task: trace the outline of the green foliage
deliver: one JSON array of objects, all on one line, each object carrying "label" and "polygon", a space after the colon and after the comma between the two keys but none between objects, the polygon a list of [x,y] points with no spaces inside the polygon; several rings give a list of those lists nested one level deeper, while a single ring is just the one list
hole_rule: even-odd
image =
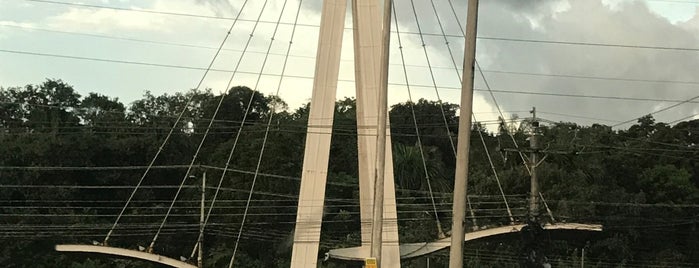
[{"label": "green foliage", "polygon": [[[226,267],[230,260],[247,198],[259,159],[261,164],[236,259],[237,267],[289,267],[295,215],[310,103],[290,112],[282,99],[261,94],[246,87],[234,87],[222,95],[206,90],[156,96],[149,92],[128,106],[111,97],[93,93],[82,96],[70,85],[60,80],[47,80],[41,84],[0,89],[0,181],[0,185],[37,186],[33,188],[0,187],[0,267],[156,267],[148,263],[86,255],[58,254],[51,249],[55,243],[88,243],[102,240],[132,188],[99,188],[103,186],[134,186],[142,176],[144,170],[45,170],[9,169],[5,167],[71,167],[138,166],[150,163],[171,128],[173,132],[154,165],[189,165],[217,107],[221,104],[195,164],[222,167],[232,158],[225,177],[220,169],[200,168],[186,175],[184,169],[151,169],[121,223],[124,229],[117,228],[109,244],[130,249],[147,244],[176,190],[162,185],[177,185],[188,175],[200,176],[207,171],[209,197],[221,182],[222,187],[205,236],[206,267]],[[586,248],[588,267],[634,267],[651,265],[672,267],[699,263],[698,209],[688,205],[699,203],[699,119],[667,126],[647,115],[627,130],[616,130],[604,125],[581,126],[563,122],[542,127],[542,146],[560,154],[551,154],[538,169],[542,191],[557,221],[603,223],[606,231],[597,237],[580,236],[568,241],[547,240],[546,254],[556,267],[578,267],[581,248]],[[393,157],[399,212],[399,233],[401,242],[423,242],[438,239],[437,218],[447,233],[451,225],[451,190],[453,183],[455,157],[451,142],[458,130],[457,105],[420,100],[416,103],[398,103],[390,111]],[[486,153],[486,147],[516,220],[522,220],[526,213],[524,196],[529,192],[529,177],[518,154],[499,150],[515,146],[503,129],[513,130],[516,144],[527,147],[525,128],[505,124],[492,134],[486,126],[476,123],[471,130],[469,196],[478,227],[508,224],[498,185]],[[360,245],[357,171],[356,100],[348,98],[336,102],[319,260],[328,249]],[[187,180],[164,233],[156,245],[156,252],[168,256],[189,256],[198,232],[198,180]],[[469,244],[464,263],[472,267],[517,267],[522,257],[522,242],[518,238]],[[445,267],[448,262],[445,251],[429,256],[432,267]],[[426,257],[404,261],[403,267],[425,267]],[[320,262],[319,267],[357,267],[350,262]],[[271,122],[264,150],[262,145],[267,122]],[[468,219],[468,228],[474,227],[474,219]],[[47,225],[64,228],[47,230]],[[71,186],[97,186],[89,189]]]},{"label": "green foliage", "polygon": [[672,165],[661,165],[653,168],[644,170],[641,175],[639,182],[639,188],[644,192],[648,202],[655,203],[696,203],[699,199],[699,190],[690,182],[691,174],[683,169],[679,169]]}]

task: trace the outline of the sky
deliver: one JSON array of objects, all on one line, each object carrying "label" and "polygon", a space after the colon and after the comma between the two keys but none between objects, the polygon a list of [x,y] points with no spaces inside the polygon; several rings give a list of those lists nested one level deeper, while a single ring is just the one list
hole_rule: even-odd
[{"label": "sky", "polygon": [[[278,92],[292,110],[310,100],[322,0],[258,0],[252,1],[232,0],[0,0],[0,86],[8,87],[42,83],[47,78],[62,79],[83,95],[94,92],[116,97],[126,104],[138,99],[147,91],[157,94],[181,92],[196,87],[231,25],[235,16],[242,10],[227,41],[200,87],[224,92],[230,79],[231,86],[244,85],[268,94]],[[475,75],[474,111],[479,121],[497,120],[499,106],[506,116],[528,117],[532,107],[536,107],[539,117],[554,121],[574,122],[584,125],[595,123],[613,125],[653,112],[658,121],[671,122],[681,119],[699,118],[699,98],[664,111],[668,107],[699,96],[699,0],[482,0],[479,9],[477,59],[484,73]],[[460,89],[459,74],[463,59],[464,41],[462,34],[466,13],[466,0],[395,0],[395,15],[399,24],[393,26],[389,73],[389,102],[407,102],[409,89],[413,99],[437,100],[437,92],[444,102],[459,103]],[[347,15],[337,98],[354,96],[351,16]],[[202,15],[183,16],[131,11],[117,9],[157,11]],[[280,84],[285,55],[289,46],[289,62]],[[484,89],[493,88],[496,101]],[[407,72],[408,88],[403,70],[405,63]],[[402,58],[397,37],[402,41]],[[539,40],[548,42],[525,42],[521,40]],[[597,96],[575,98],[569,95]],[[428,61],[435,79],[431,78]]]}]

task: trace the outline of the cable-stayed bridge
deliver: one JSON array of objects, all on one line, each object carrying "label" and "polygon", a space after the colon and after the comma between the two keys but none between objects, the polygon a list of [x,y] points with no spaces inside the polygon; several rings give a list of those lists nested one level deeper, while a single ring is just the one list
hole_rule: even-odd
[{"label": "cable-stayed bridge", "polygon": [[[322,162],[327,163],[327,156],[322,156],[324,150],[320,148],[328,145],[332,130],[326,127],[317,127],[332,125],[332,109],[334,104],[338,67],[342,38],[340,33],[344,31],[345,25],[346,4],[341,1],[326,1],[324,16],[320,26],[320,31],[326,30],[320,36],[312,103],[319,109],[325,109],[309,120],[305,162],[316,162],[314,169],[303,169],[311,175],[301,174],[301,183],[308,182],[312,186],[302,187],[302,191],[308,187],[311,198],[305,201],[303,191],[299,197],[298,211],[296,222],[296,245],[304,252],[298,255],[300,263],[296,267],[302,267],[317,262],[319,234],[311,234],[312,238],[304,237],[303,230],[315,233],[320,233],[324,206],[324,183],[318,183],[327,173],[327,167],[323,171]],[[371,180],[376,174],[374,165],[377,130],[375,114],[377,98],[372,95],[379,88],[377,81],[381,78],[378,71],[381,67],[375,62],[379,54],[378,32],[370,26],[378,24],[378,4],[370,1],[356,1],[351,14],[356,17],[354,31],[355,44],[368,40],[372,47],[368,49],[355,45],[355,64],[362,67],[357,70],[357,102],[363,111],[358,116],[357,120],[362,127],[359,131],[360,168],[359,185],[362,193],[371,196],[372,188]],[[147,180],[149,172],[158,167],[154,164],[164,146],[161,146],[150,163],[145,163],[144,171],[128,200],[121,210],[113,215],[116,219],[103,241],[96,241],[95,245],[58,245],[57,249],[63,251],[91,252],[136,258],[157,262],[176,267],[189,267],[197,249],[202,247],[196,242],[191,256],[180,259],[164,257],[156,254],[154,247],[161,235],[174,235],[178,230],[168,230],[168,219],[172,219],[182,192],[189,187],[187,181],[195,169],[199,150],[193,155],[191,163],[183,167],[186,171],[179,185],[174,185],[177,191],[172,200],[166,203],[162,222],[155,224],[156,233],[149,245],[137,246],[129,246],[132,250],[112,246],[111,239],[122,224],[121,220],[129,215],[124,212],[137,201],[133,199],[138,190],[147,188],[141,183]],[[449,232],[445,232],[441,225],[449,221],[439,217],[443,212],[435,202],[435,192],[430,189],[425,193],[429,195],[429,201],[424,203],[429,207],[428,212],[435,217],[435,229],[439,236],[438,240],[401,245],[398,240],[396,223],[400,218],[399,212],[396,208],[395,190],[390,182],[393,178],[392,171],[386,171],[387,184],[385,206],[386,213],[384,231],[388,234],[383,243],[391,246],[386,252],[393,252],[393,264],[397,259],[415,257],[441,250],[450,246]],[[490,215],[488,217],[506,219],[503,224],[492,225],[467,232],[463,240],[467,241],[519,232],[525,227],[534,208],[546,204],[541,200],[537,200],[537,195],[529,196],[533,203],[522,202],[517,206],[509,206],[507,195],[501,188],[497,196],[502,196],[502,203],[506,208],[497,215]],[[244,205],[243,220],[239,230],[232,230],[236,243],[230,263],[233,264],[239,241],[244,238],[249,227],[245,226],[248,210],[254,202],[253,195],[260,193],[255,191],[255,181],[258,177],[272,175],[259,172],[259,163],[263,160],[264,144],[257,157],[258,169],[253,171],[246,171],[254,176],[247,200]],[[228,165],[235,160],[231,158],[239,142],[240,132],[238,132],[225,167],[216,167],[223,171],[217,187],[211,188],[216,191],[206,206],[210,209],[204,215],[201,229],[198,222],[193,222],[189,228],[193,226],[200,230],[199,237],[210,227],[207,225],[213,210],[216,206],[218,193],[227,190],[220,186],[226,172],[241,172],[230,169]],[[371,257],[367,245],[370,239],[369,225],[365,223],[362,227],[362,247],[328,251],[328,257],[349,260],[360,260]],[[545,230],[560,230],[601,231],[601,226],[593,224],[563,223],[554,221],[555,211],[547,211],[552,220],[542,226]],[[268,62],[269,50],[265,54],[260,73],[254,85],[255,91],[264,77],[260,74],[268,64],[280,64],[285,71],[293,41],[289,43],[283,62]],[[401,30],[398,25],[394,24],[394,33],[405,81],[409,81],[401,39]],[[455,75],[461,79],[462,73],[443,28],[444,49],[448,51],[454,67]],[[361,216],[364,223],[371,219],[370,198],[360,197]],[[243,60],[242,55],[234,67],[227,88],[231,87],[231,81],[235,81],[236,75]],[[466,211],[471,214],[467,219],[477,220],[483,211],[474,208]],[[263,139],[267,141],[270,126],[276,109],[272,109]],[[231,30],[235,28],[238,21],[237,16],[233,21],[227,34],[218,50],[222,49]],[[242,52],[245,53],[255,33],[254,27]],[[430,56],[422,39],[423,54],[429,63]],[[412,103],[411,84],[406,82],[405,87]],[[175,123],[162,144],[165,145],[173,131],[177,131]],[[453,137],[448,136],[455,156],[457,152]],[[438,78],[431,74],[431,79],[436,93]],[[688,100],[676,100],[676,104],[693,103],[694,99]],[[371,22],[369,26],[361,25],[362,17]],[[274,29],[269,47],[275,42],[276,28]],[[476,64],[475,70],[485,79],[481,68]],[[256,26],[261,20],[262,10],[260,16],[252,21]],[[387,163],[391,162],[390,146],[388,146]],[[424,149],[418,132],[418,148]],[[239,128],[243,129],[246,118],[241,119]],[[429,186],[430,180],[426,166],[425,175]],[[519,149],[518,154],[526,164],[525,157]],[[531,175],[532,165],[525,167]],[[200,149],[206,138],[206,133],[199,146]],[[246,1],[240,7],[240,13],[244,9]],[[213,122],[219,110],[219,106],[214,114]],[[203,71],[212,71],[211,65]],[[534,159],[533,166],[541,164]],[[305,221],[305,215],[314,219]],[[437,20],[441,17],[434,9]],[[396,267],[386,263],[383,267]],[[277,95],[280,89],[281,80],[277,88]],[[295,15],[298,19],[300,7]],[[488,156],[491,167],[493,161]],[[449,126],[445,123],[444,127],[448,130]],[[386,169],[392,169],[390,163]],[[496,172],[494,176],[500,182]],[[263,228],[257,232],[266,232]],[[361,4],[367,5],[363,10]],[[472,226],[480,226],[476,222]],[[489,88],[484,90],[494,92]],[[422,154],[423,166],[425,160]],[[386,143],[390,145],[390,138]],[[421,38],[424,34],[418,33]]]}]

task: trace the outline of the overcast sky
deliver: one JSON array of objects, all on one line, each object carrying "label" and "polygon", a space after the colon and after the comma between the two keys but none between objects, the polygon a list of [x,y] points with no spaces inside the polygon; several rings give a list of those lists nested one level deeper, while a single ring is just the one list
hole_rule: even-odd
[{"label": "overcast sky", "polygon": [[[555,121],[571,121],[583,124],[598,122],[611,125],[662,109],[677,103],[662,100],[687,100],[699,95],[699,21],[698,0],[485,0],[480,5],[477,56],[489,84],[495,91],[514,91],[519,93],[495,92],[497,102],[507,115],[517,113],[521,117],[529,116],[527,111],[536,106],[540,116]],[[96,92],[117,97],[126,104],[136,100],[148,89],[155,94],[183,91],[196,86],[224,36],[233,21],[221,19],[168,15],[23,0],[0,0],[0,87],[42,83],[45,78],[59,78],[74,86],[81,93]],[[459,25],[447,0],[434,0],[435,11],[428,0],[414,0],[415,14],[409,0],[395,0],[398,23],[413,98],[437,99],[418,31],[421,30],[440,95],[444,101],[459,103],[459,80],[439,25],[443,26],[456,62],[461,68],[464,42]],[[297,0],[269,0],[263,10],[264,0],[248,2],[215,64],[214,69],[234,70],[241,61],[232,85],[245,85],[268,94],[276,91],[299,4]],[[310,100],[320,15],[321,0],[305,0],[301,4],[289,65],[282,81],[280,95],[293,109]],[[61,2],[145,10],[152,10],[231,18],[236,16],[244,0],[55,0]],[[406,101],[408,97],[398,43],[398,34],[392,35],[389,97],[392,103]],[[354,96],[351,38],[351,16],[347,16],[338,97]],[[699,114],[699,98],[692,102],[654,115],[659,120],[668,122]],[[493,100],[487,92],[477,90],[474,109],[479,120],[493,120],[497,115]],[[208,75],[202,85],[218,92],[224,90],[232,72],[215,71]],[[667,48],[663,49],[581,45],[497,40],[491,39],[543,40],[570,43],[592,43]],[[534,95],[530,92],[570,95],[604,96],[656,100],[650,101]],[[117,63],[22,54],[26,52],[121,61]],[[465,20],[466,0],[451,0],[462,24]],[[485,89],[483,79],[477,74],[476,88]],[[281,13],[281,23],[273,42],[272,34]],[[136,62],[171,66],[149,66],[122,62]],[[262,67],[268,48],[271,53]],[[249,40],[247,52],[239,59]],[[257,83],[260,71],[266,74]],[[262,11],[260,24],[254,23]]]}]

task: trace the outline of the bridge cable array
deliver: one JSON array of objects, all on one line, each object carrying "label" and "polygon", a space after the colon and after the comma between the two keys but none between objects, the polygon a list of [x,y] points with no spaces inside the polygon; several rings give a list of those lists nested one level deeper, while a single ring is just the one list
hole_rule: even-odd
[{"label": "bridge cable array", "polygon": [[[132,192],[123,208],[117,217],[117,218],[104,239],[103,244],[107,245],[109,239],[128,206],[138,189],[141,185],[160,154],[162,151],[180,122],[188,107],[185,105],[170,129],[167,135],[159,147],[158,150],[152,159],[148,167],[144,172],[137,184],[135,189]],[[230,35],[238,20],[234,20],[219,46],[208,66],[195,88],[199,89],[202,85],[204,81]],[[194,96],[193,94],[185,103],[189,103],[193,100]],[[240,17],[243,7],[241,7],[236,18]],[[153,240],[153,244],[157,238],[157,234]]]},{"label": "bridge cable array", "polygon": [[[482,131],[478,130],[478,133],[485,152],[490,166],[497,183],[500,192],[507,210],[511,225],[514,224],[514,220],[512,212],[509,204],[503,189],[502,185],[491,156],[483,135]],[[442,34],[454,68],[456,70],[456,74],[460,82],[462,81],[461,73],[459,71],[458,65],[451,49],[451,47],[445,32],[441,19],[433,2],[431,2],[431,5],[438,22],[439,27]],[[460,24],[459,18],[453,6],[452,0],[447,0],[455,17],[455,20]],[[474,113],[472,115],[474,122],[478,122]],[[459,28],[465,39],[465,34],[461,28],[462,27]],[[441,98],[439,101],[440,105],[442,104]],[[501,119],[505,120],[504,119],[501,113]],[[512,136],[508,131],[508,135]],[[527,172],[531,172],[528,168]],[[434,91],[437,91],[436,86]],[[523,156],[520,152],[521,158]],[[515,144],[516,147],[516,141]]]},{"label": "bridge cable array", "polygon": [[[403,64],[403,72],[406,83],[406,87],[409,99],[408,103],[410,108],[417,140],[417,145],[419,150],[424,173],[425,180],[427,184],[430,198],[436,223],[439,238],[443,238],[445,236],[437,210],[433,190],[431,183],[422,141],[414,108],[415,103],[413,100],[408,76],[406,66]],[[393,18],[394,18],[397,37],[401,59],[401,63],[405,63],[403,47],[399,27],[395,5],[391,5],[394,13]],[[449,133],[449,126],[446,125],[448,137],[453,150],[454,148],[454,144]],[[446,124],[446,118],[444,115],[444,109],[440,109],[441,111]]]},{"label": "bridge cable array", "polygon": [[[258,176],[260,171],[264,150],[266,146],[273,116],[276,111],[278,103],[275,101],[269,115],[262,144],[255,171],[251,185],[244,212],[234,247],[233,254],[229,263],[229,267],[233,266],[240,240],[245,225],[250,204]],[[276,92],[274,96],[278,96],[281,89],[281,84],[286,68],[290,52],[297,26],[294,24],[289,44],[288,45],[282,71],[281,77],[278,82]],[[267,49],[267,53],[264,59],[260,72],[265,68],[270,50],[279,27],[279,23],[277,23],[273,32],[271,40]],[[250,109],[253,99],[254,94],[257,90],[261,77],[261,74],[257,79],[255,86],[253,90],[253,94],[250,99],[246,110]],[[302,1],[299,1],[299,4],[295,18],[295,22],[297,22],[300,15]],[[281,21],[285,8],[287,4],[287,0],[285,0],[277,22]],[[238,141],[238,135],[235,140]],[[247,110],[246,114],[247,117],[248,112]]]}]

